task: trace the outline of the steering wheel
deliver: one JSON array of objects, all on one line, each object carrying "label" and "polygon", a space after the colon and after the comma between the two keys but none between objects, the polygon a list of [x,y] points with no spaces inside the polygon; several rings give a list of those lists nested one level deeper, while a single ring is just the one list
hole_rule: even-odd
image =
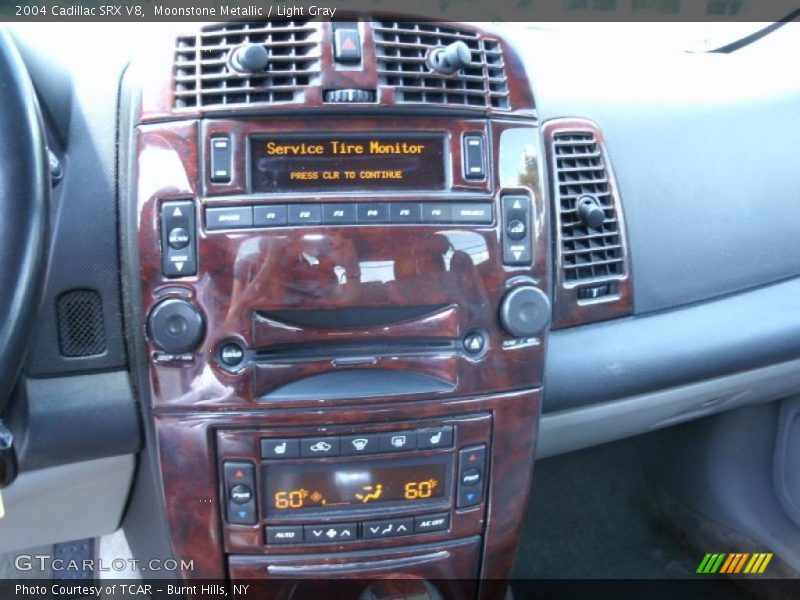
[{"label": "steering wheel", "polygon": [[23,363],[28,343],[31,338],[38,309],[45,269],[45,246],[47,226],[47,208],[49,196],[49,174],[46,148],[37,100],[25,66],[8,32],[3,29],[0,33],[0,146],[0,412],[5,407]]}]

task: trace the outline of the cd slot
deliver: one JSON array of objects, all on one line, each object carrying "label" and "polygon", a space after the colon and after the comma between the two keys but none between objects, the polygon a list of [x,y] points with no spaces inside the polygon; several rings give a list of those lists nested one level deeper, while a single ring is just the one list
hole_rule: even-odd
[{"label": "cd slot", "polygon": [[375,307],[350,307],[337,309],[257,311],[252,314],[253,345],[266,351],[275,347],[313,343],[319,347],[319,343],[352,343],[356,340],[367,338],[373,343],[386,344],[386,341],[378,342],[374,340],[398,340],[398,345],[407,344],[409,340],[426,340],[425,344],[435,340],[452,340],[460,338],[459,313],[457,304],[429,306]]},{"label": "cd slot", "polygon": [[277,362],[282,363],[305,362],[319,360],[328,360],[341,365],[352,364],[356,362],[374,362],[383,357],[404,356],[424,356],[457,353],[462,344],[454,340],[429,339],[425,340],[388,340],[371,341],[329,341],[296,344],[289,346],[281,346],[255,350],[252,356],[253,362]]}]

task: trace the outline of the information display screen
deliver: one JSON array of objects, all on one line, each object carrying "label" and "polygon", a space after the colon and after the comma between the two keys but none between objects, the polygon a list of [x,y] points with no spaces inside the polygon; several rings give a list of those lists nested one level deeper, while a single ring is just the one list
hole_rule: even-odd
[{"label": "information display screen", "polygon": [[444,137],[439,135],[409,135],[315,136],[311,137],[291,136],[268,137],[258,136],[251,138],[251,184],[254,192],[299,192],[381,190],[442,190],[445,186]]},{"label": "information display screen", "polygon": [[438,457],[410,463],[406,461],[398,462],[380,461],[318,465],[293,465],[271,464],[264,467],[265,492],[267,515],[272,518],[307,509],[326,511],[347,508],[370,507],[378,505],[415,503],[444,498],[448,490],[447,477],[450,459]]}]

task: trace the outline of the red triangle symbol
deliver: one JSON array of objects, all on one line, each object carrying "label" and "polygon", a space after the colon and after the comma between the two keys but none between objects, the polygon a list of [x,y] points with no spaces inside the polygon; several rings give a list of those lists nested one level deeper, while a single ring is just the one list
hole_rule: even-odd
[{"label": "red triangle symbol", "polygon": [[342,49],[345,50],[352,51],[356,49],[356,45],[353,40],[353,39],[348,37],[343,40],[342,45]]},{"label": "red triangle symbol", "polygon": [[244,474],[242,470],[237,470],[235,473],[235,477],[239,478],[243,478],[244,476]]}]

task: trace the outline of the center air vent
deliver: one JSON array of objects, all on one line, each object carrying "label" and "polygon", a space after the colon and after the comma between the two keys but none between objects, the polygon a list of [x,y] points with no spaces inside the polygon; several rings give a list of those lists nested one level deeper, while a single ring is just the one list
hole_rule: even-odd
[{"label": "center air vent", "polygon": [[[509,97],[507,80],[501,47],[498,41],[489,39],[476,32],[436,24],[380,21],[373,23],[379,84],[395,89],[395,102],[400,103],[430,104],[500,109],[509,109]],[[456,41],[463,41],[471,51],[472,63],[452,74],[443,74],[432,69],[429,63],[430,52],[438,48],[446,47]]]},{"label": "center air vent", "polygon": [[[207,26],[196,36],[179,37],[176,45],[174,72],[174,108],[210,107],[249,104],[303,103],[307,87],[317,84],[320,68],[320,41],[319,24],[307,21],[275,21],[244,23],[227,23]],[[242,73],[230,67],[230,54],[245,44],[260,44],[267,50],[268,62],[263,70],[252,73]]]}]

